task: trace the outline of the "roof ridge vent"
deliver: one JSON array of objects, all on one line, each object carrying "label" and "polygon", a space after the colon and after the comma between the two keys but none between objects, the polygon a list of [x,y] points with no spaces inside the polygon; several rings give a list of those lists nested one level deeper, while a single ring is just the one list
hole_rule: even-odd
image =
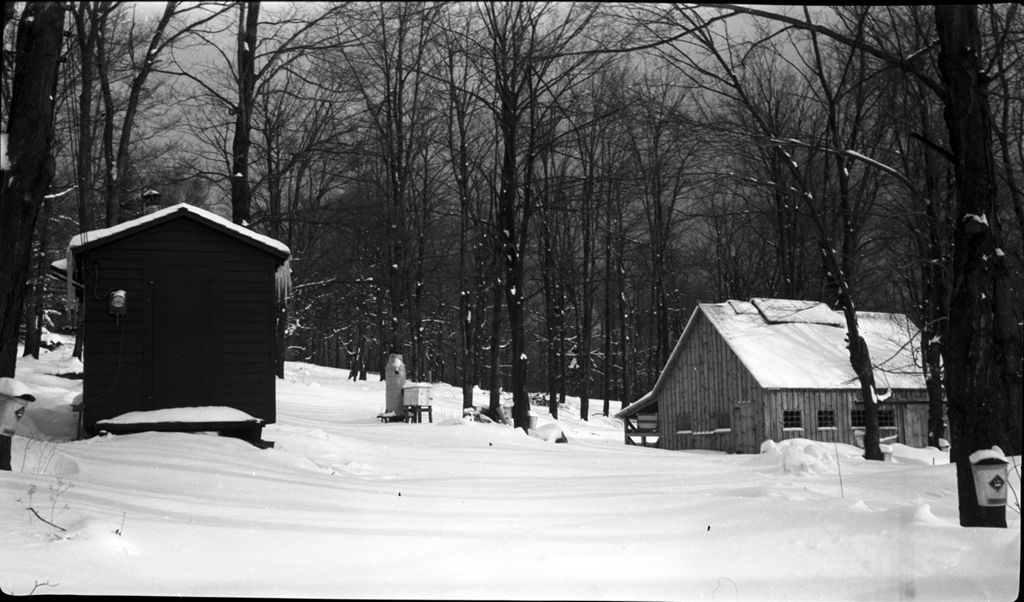
[{"label": "roof ridge vent", "polygon": [[752,298],[751,302],[768,324],[776,324],[798,323],[807,324],[817,324],[838,327],[842,327],[844,323],[843,318],[826,304],[818,301],[783,299],[761,298]]}]

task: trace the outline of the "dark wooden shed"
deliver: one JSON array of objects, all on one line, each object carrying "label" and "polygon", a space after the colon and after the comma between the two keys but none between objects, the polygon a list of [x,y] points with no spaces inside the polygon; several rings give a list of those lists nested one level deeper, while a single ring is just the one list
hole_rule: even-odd
[{"label": "dark wooden shed", "polygon": [[[132,412],[217,406],[233,408],[266,423],[275,422],[276,325],[281,301],[287,290],[289,249],[284,244],[235,224],[211,212],[186,204],[178,204],[114,227],[78,234],[69,244],[66,270],[78,288],[84,314],[84,374],[82,425],[87,433],[96,432],[96,423]],[[120,296],[124,310],[117,307]]]},{"label": "dark wooden shed", "polygon": [[[626,443],[678,450],[700,449],[757,454],[763,441],[800,438],[860,445],[865,427],[863,406],[858,379],[850,366],[843,315],[822,303],[779,299],[755,299],[697,306],[652,390],[615,415],[624,421]],[[889,396],[878,406],[882,440],[920,447],[927,445],[928,396],[920,364],[917,328],[903,315],[877,312],[857,312],[860,333],[869,345],[879,397]]]}]

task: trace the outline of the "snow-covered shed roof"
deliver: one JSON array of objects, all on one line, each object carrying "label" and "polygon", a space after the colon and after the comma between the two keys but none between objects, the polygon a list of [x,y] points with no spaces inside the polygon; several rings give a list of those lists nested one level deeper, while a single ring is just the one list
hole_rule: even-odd
[{"label": "snow-covered shed roof", "polygon": [[288,246],[275,239],[234,223],[210,211],[185,203],[180,203],[153,212],[111,227],[83,232],[71,238],[67,249],[66,260],[51,263],[51,269],[55,276],[65,278],[67,283],[68,308],[74,308],[74,287],[75,254],[84,249],[100,246],[176,218],[183,214],[194,217],[225,233],[247,242],[279,258],[282,263],[278,268],[275,278],[278,298],[283,299],[289,295],[291,286],[290,273],[290,250]]},{"label": "snow-covered shed roof", "polygon": [[[700,313],[707,318],[762,388],[771,389],[859,389],[859,383],[850,363],[845,320],[841,312],[830,309],[825,303],[811,301],[756,298],[748,302],[731,300],[722,303],[698,305],[652,390],[619,412],[618,417],[630,415],[656,401],[656,395],[685,344]],[[874,375],[877,389],[925,389],[916,326],[903,314],[857,311],[859,332],[866,342],[875,368]]]},{"label": "snow-covered shed roof", "polygon": [[258,233],[243,226],[234,223],[212,212],[186,203],[179,203],[122,223],[112,227],[83,232],[71,238],[68,247],[69,255],[80,248],[93,247],[123,236],[152,226],[167,220],[181,211],[199,217],[213,225],[264,248],[276,255],[286,257],[291,254],[288,246],[270,237]]}]

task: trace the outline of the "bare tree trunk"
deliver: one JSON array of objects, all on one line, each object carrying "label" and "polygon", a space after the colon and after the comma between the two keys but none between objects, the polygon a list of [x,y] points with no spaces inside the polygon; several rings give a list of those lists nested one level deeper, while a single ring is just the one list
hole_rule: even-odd
[{"label": "bare tree trunk", "polygon": [[[948,436],[946,431],[943,360],[944,346],[948,341],[948,313],[950,257],[946,249],[950,247],[948,234],[953,228],[948,224],[950,208],[946,202],[940,210],[938,199],[949,196],[941,190],[938,182],[942,178],[931,151],[926,149],[922,154],[924,198],[930,200],[922,203],[927,228],[919,237],[918,247],[921,266],[920,281],[920,300],[921,348],[923,352],[923,372],[928,393],[928,446],[940,447],[940,439]],[[926,139],[931,139],[931,125],[926,102],[920,93],[919,84],[915,88],[920,131]]]},{"label": "bare tree trunk", "polygon": [[107,1],[94,4],[90,2],[79,2],[72,13],[74,19],[80,58],[81,88],[79,96],[78,127],[78,140],[76,162],[76,178],[79,207],[79,230],[83,232],[93,230],[91,215],[93,200],[93,153],[94,149],[93,128],[93,96],[96,73],[96,52],[101,30],[104,26],[109,5]]},{"label": "bare tree trunk", "polygon": [[44,196],[43,204],[38,231],[39,241],[34,271],[31,280],[31,298],[33,302],[32,311],[25,312],[26,332],[26,338],[23,356],[31,356],[38,359],[40,351],[42,332],[45,327],[43,302],[46,290],[45,283],[49,265],[47,256],[50,234],[50,222],[53,202],[50,198]]},{"label": "bare tree trunk", "polygon": [[[501,327],[502,291],[502,279],[498,276],[492,284],[492,313],[489,358],[489,415],[496,420],[499,416],[501,383],[500,362]],[[501,269],[496,261],[495,270]]]},{"label": "bare tree trunk", "polygon": [[[940,447],[940,439],[946,436],[945,421],[945,410],[946,404],[943,393],[943,343],[948,340],[948,277],[948,257],[943,253],[940,238],[940,218],[936,212],[935,203],[927,202],[924,207],[928,224],[921,276],[922,315],[921,320],[921,348],[923,352],[923,372],[928,393],[928,446]],[[930,191],[927,198],[937,198],[937,187],[933,186],[932,168],[926,155],[926,186]]]},{"label": "bare tree trunk", "polygon": [[[450,74],[450,96],[451,102],[449,106],[448,137],[450,156],[460,203],[459,242],[457,277],[459,290],[458,309],[459,350],[458,357],[459,368],[458,375],[459,383],[462,393],[462,408],[473,408],[474,364],[473,360],[475,326],[472,301],[467,266],[467,256],[469,248],[468,234],[470,224],[468,178],[468,159],[466,149],[466,135],[462,107],[458,104],[454,81],[454,76]],[[479,320],[481,315],[477,314],[475,318]]]},{"label": "bare tree trunk", "polygon": [[[454,65],[454,52],[448,54],[449,92],[448,139],[451,164],[455,177],[461,210],[459,226],[459,256],[458,261],[459,311],[458,315],[460,336],[459,358],[461,362],[461,372],[460,377],[464,409],[473,407],[473,389],[475,378],[473,356],[476,328],[474,322],[472,296],[470,289],[467,261],[469,253],[470,205],[468,135],[466,120],[466,107],[455,80]],[[477,257],[475,251],[472,256]]]},{"label": "bare tree trunk", "polygon": [[231,191],[232,221],[237,224],[244,224],[250,217],[249,153],[251,145],[251,123],[253,110],[255,83],[255,58],[260,7],[260,2],[238,2],[239,20],[236,40],[237,46],[236,50],[238,67],[238,101],[235,107],[235,124],[232,145]]},{"label": "bare tree trunk", "polygon": [[[0,198],[0,238],[3,242],[0,259],[0,376],[14,377],[16,371],[18,332],[32,252],[32,242],[41,205],[54,177],[55,165],[51,155],[56,88],[63,38],[64,4],[56,2],[31,2],[26,5],[17,30],[16,53],[8,118],[10,170],[0,173]],[[0,435],[0,470],[10,470],[10,437]],[[11,18],[5,9],[4,24]]]},{"label": "bare tree trunk", "polygon": [[63,37],[64,9],[62,3],[41,2],[27,4],[18,26],[17,51],[8,121],[10,170],[3,173],[0,225],[3,258],[0,262],[0,324],[0,376],[13,376],[15,372],[19,326],[32,254],[32,244],[39,212],[54,175],[54,161],[51,155],[55,90]]},{"label": "bare tree trunk", "polygon": [[38,360],[41,343],[40,339],[41,335],[39,315],[42,309],[39,263],[37,254],[37,260],[31,267],[28,282],[26,286],[26,297],[23,303],[25,307],[23,313],[25,336],[22,357],[33,357]]},{"label": "bare tree trunk", "polygon": [[607,222],[605,227],[604,246],[604,288],[603,343],[604,359],[603,390],[604,394],[603,413],[606,417],[610,416],[610,404],[612,385],[612,374],[614,363],[612,359],[613,318],[612,311],[612,281],[611,233],[612,227],[611,198],[606,203],[606,210]]},{"label": "bare tree trunk", "polygon": [[[518,132],[520,125],[520,99],[511,87],[512,81],[503,78],[504,85],[498,86],[501,106],[498,122],[501,133],[503,154],[500,170],[500,185],[497,215],[500,267],[503,271],[507,310],[509,318],[511,341],[511,386],[514,400],[513,419],[515,427],[525,427],[527,423],[528,402],[525,395],[525,347],[524,316],[522,282],[523,270],[519,249],[519,237],[526,234],[520,230],[521,225],[517,208],[518,192]],[[504,78],[515,77],[519,75],[505,73]]]},{"label": "bare tree trunk", "polygon": [[625,237],[622,232],[622,220],[620,219],[618,225],[616,248],[617,291],[619,294],[617,299],[621,371],[620,395],[624,404],[630,403],[634,400],[632,391],[633,381],[631,377],[632,372],[630,364],[629,327],[629,310],[626,295],[624,258],[625,250]]},{"label": "bare tree trunk", "polygon": [[979,507],[968,457],[972,452],[999,445],[1008,453],[1019,454],[1021,447],[1019,424],[1006,428],[1022,402],[1021,380],[1020,327],[1012,321],[1005,261],[1000,246],[990,117],[985,78],[978,55],[981,45],[975,5],[940,5],[935,7],[935,19],[940,47],[938,64],[944,87],[945,118],[953,157],[959,206],[955,224],[952,293],[950,307],[946,375],[952,445],[951,458],[956,462],[961,526],[1006,527],[1005,507]]},{"label": "bare tree trunk", "polygon": [[[548,394],[548,405],[549,413],[553,418],[558,419],[557,377],[561,360],[559,355],[558,332],[558,315],[560,304],[557,299],[560,294],[560,288],[555,275],[555,265],[553,235],[553,229],[550,224],[552,217],[548,211],[550,200],[546,186],[540,204],[541,217],[540,221],[541,267],[542,288],[545,300],[545,321],[546,333],[545,358],[546,386]],[[546,163],[542,159],[542,166],[546,170]],[[548,181],[546,173],[543,180]]]},{"label": "bare tree trunk", "polygon": [[96,45],[98,74],[103,105],[103,127],[101,135],[102,151],[104,169],[103,178],[105,195],[105,226],[110,227],[120,223],[120,207],[119,203],[120,195],[117,191],[117,186],[114,141],[114,124],[116,111],[111,86],[107,55],[106,38],[101,29]]},{"label": "bare tree trunk", "polygon": [[589,165],[585,169],[590,172],[585,178],[582,201],[585,205],[581,208],[582,216],[582,272],[581,276],[582,314],[580,338],[580,375],[581,379],[579,395],[580,401],[580,418],[585,421],[589,420],[590,410],[590,393],[594,287],[591,281],[593,274],[593,220],[594,181],[595,173],[593,153],[588,158]]},{"label": "bare tree trunk", "polygon": [[370,349],[369,342],[364,340],[362,344],[361,351],[359,357],[360,362],[358,380],[365,381],[367,378],[367,368]]}]

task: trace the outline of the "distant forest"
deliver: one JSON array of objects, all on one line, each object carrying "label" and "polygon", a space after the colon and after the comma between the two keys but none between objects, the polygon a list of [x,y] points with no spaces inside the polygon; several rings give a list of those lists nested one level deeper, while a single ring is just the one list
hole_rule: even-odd
[{"label": "distant forest", "polygon": [[[979,5],[971,10],[986,113],[990,212],[973,211],[964,199],[960,136],[951,139],[955,83],[942,62],[948,38],[938,9],[930,6],[789,7],[770,18],[747,6],[629,3],[442,3],[67,2],[53,122],[54,176],[38,216],[22,325],[27,353],[38,352],[40,328],[70,331],[61,285],[47,275],[72,235],[142,216],[148,204],[192,203],[215,211],[290,246],[293,287],[279,328],[288,359],[377,373],[391,352],[402,352],[410,379],[514,391],[518,417],[526,391],[542,392],[557,414],[559,397],[581,396],[581,413],[608,411],[608,399],[631,402],[651,388],[697,303],[768,297],[824,301],[837,309],[906,312],[919,327],[926,374],[941,375],[957,305],[957,233],[964,220],[984,221],[995,237],[984,262],[997,257],[1003,320],[1018,330],[1003,332],[1020,355],[1024,278],[1024,17],[1014,4]],[[16,32],[25,4],[7,3],[4,18],[3,120],[8,121]]]}]

